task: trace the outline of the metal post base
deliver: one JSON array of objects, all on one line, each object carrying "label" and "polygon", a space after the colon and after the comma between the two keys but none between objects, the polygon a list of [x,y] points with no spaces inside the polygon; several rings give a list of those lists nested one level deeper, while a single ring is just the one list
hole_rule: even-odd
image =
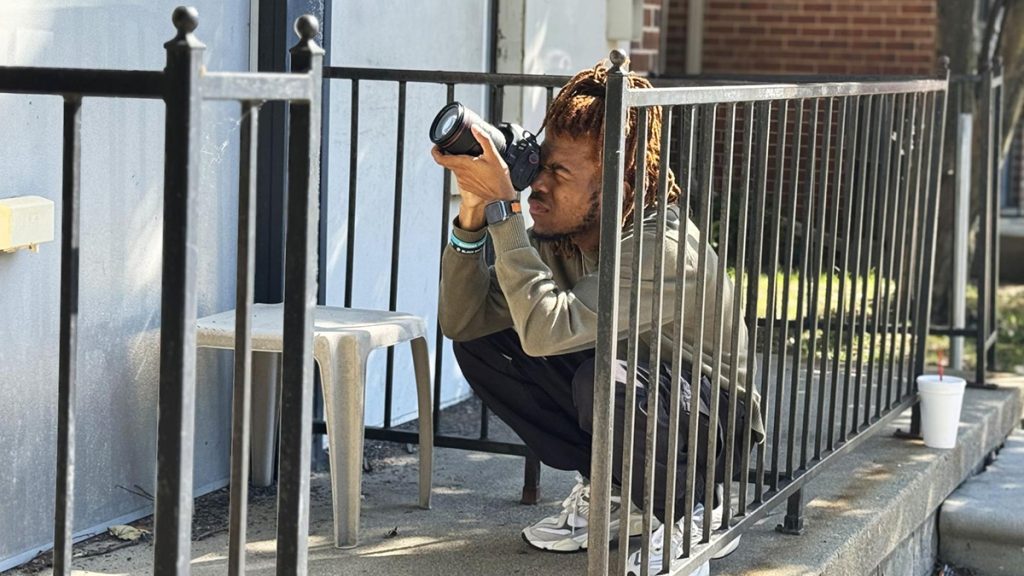
[{"label": "metal post base", "polygon": [[787,501],[787,513],[782,524],[776,525],[776,531],[784,534],[793,535],[801,535],[804,530],[802,489],[795,492]]}]

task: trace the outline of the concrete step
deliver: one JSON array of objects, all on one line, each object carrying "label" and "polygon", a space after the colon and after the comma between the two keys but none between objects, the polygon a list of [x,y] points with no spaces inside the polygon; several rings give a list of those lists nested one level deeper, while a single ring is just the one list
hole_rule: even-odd
[{"label": "concrete step", "polygon": [[979,574],[989,575],[1018,574],[1024,573],[1024,431],[1017,429],[1008,438],[996,461],[982,473],[969,479],[944,502],[939,515],[939,555],[944,560],[973,570]]}]

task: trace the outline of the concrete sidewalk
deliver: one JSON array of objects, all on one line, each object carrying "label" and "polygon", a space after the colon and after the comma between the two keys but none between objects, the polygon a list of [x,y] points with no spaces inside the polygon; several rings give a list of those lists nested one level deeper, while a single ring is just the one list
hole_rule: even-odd
[{"label": "concrete sidewalk", "polygon": [[[712,575],[894,574],[920,576],[927,573],[935,554],[935,511],[949,493],[967,477],[986,452],[998,445],[1009,430],[1021,424],[1020,379],[1003,381],[1001,390],[969,390],[965,402],[958,448],[950,451],[928,449],[919,441],[893,438],[891,429],[882,430],[809,483],[805,534],[787,537],[774,531],[786,508],[780,507],[745,534],[738,552],[712,564]],[[586,574],[586,553],[564,555],[535,551],[520,539],[520,528],[556,511],[574,482],[574,473],[543,468],[541,502],[538,506],[519,505],[523,467],[521,458],[437,448],[433,510],[416,508],[417,482],[416,456],[397,444],[371,443],[369,449],[375,470],[364,474],[360,546],[346,551],[333,548],[329,475],[315,474],[311,491],[309,570],[311,574],[466,575]],[[224,574],[227,569],[226,497],[223,492],[201,498],[197,503],[196,518],[213,519],[200,540],[193,543],[193,574]],[[248,573],[274,574],[275,499],[272,491],[254,491],[249,514]],[[151,574],[152,542],[145,542],[106,554],[75,560],[75,569],[83,574]],[[102,543],[80,546],[76,550],[102,550]],[[508,433],[499,423],[491,432],[500,436]],[[908,411],[896,426],[907,426]]]}]

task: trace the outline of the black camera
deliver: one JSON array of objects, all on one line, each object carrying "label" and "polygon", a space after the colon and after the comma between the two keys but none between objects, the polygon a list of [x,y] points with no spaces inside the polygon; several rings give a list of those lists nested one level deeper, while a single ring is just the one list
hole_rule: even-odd
[{"label": "black camera", "polygon": [[501,123],[496,127],[485,121],[478,115],[458,102],[452,102],[441,110],[432,123],[430,131],[431,141],[445,153],[478,156],[484,152],[471,133],[471,126],[476,125],[493,143],[508,166],[512,185],[518,191],[526,189],[536,177],[540,168],[540,148],[535,136],[518,125],[509,123]]}]

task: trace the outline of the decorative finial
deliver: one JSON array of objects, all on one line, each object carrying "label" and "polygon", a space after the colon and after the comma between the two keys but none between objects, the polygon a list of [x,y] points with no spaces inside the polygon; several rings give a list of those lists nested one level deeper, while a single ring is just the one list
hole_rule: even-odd
[{"label": "decorative finial", "polygon": [[297,35],[304,41],[311,41],[319,34],[320,26],[316,17],[307,14],[298,18],[295,23],[294,28]]},{"label": "decorative finial", "polygon": [[949,71],[951,64],[951,58],[947,55],[941,55],[938,60],[938,63],[940,72],[945,73]]},{"label": "decorative finial", "polygon": [[192,33],[198,27],[198,10],[194,7],[178,6],[174,11],[172,17],[172,23],[178,31],[181,36]]},{"label": "decorative finial", "polygon": [[614,68],[622,68],[627,63],[628,59],[625,53],[620,50],[616,49],[611,51],[609,58]]}]

